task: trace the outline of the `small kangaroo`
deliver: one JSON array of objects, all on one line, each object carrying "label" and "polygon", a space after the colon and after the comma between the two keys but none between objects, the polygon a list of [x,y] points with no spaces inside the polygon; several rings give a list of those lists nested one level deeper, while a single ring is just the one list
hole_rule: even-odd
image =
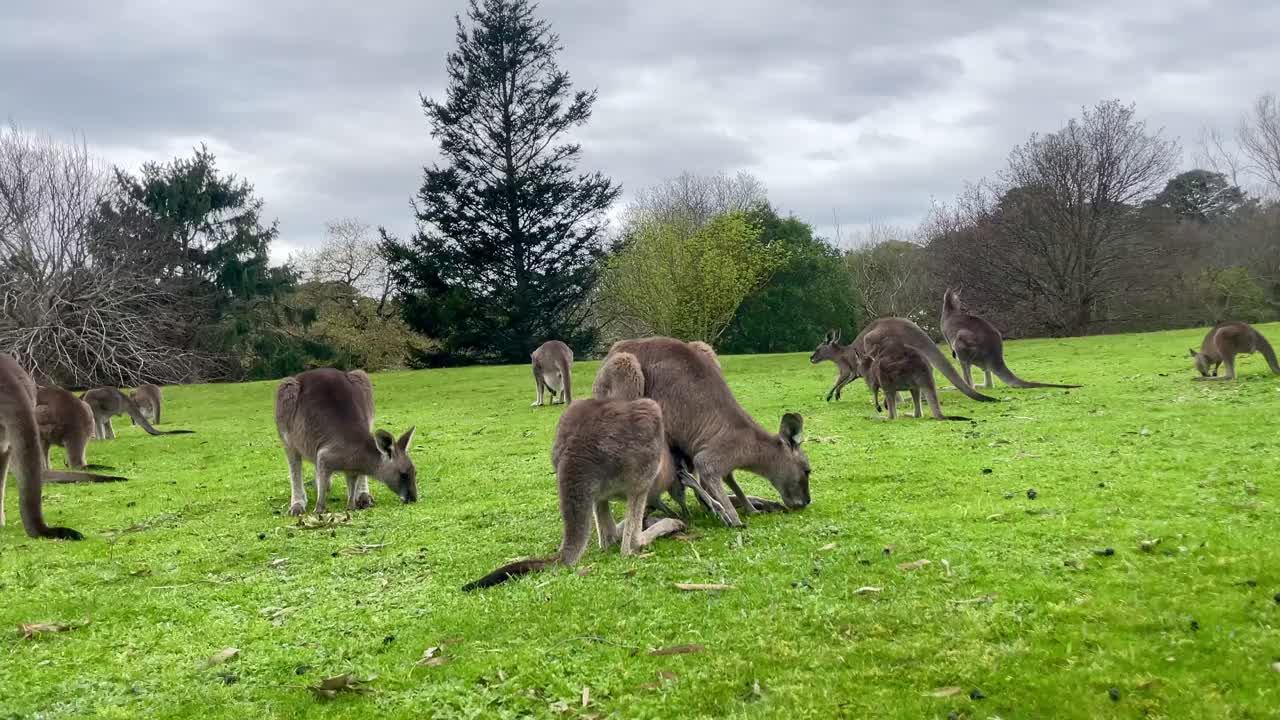
[{"label": "small kangaroo", "polygon": [[95,436],[100,439],[112,439],[116,438],[111,420],[116,416],[128,414],[134,423],[142,427],[144,431],[153,436],[181,434],[193,434],[192,430],[172,430],[164,431],[156,430],[147,420],[136,402],[117,388],[109,387],[98,387],[85,392],[80,398],[90,406],[93,413],[95,426]]},{"label": "small kangaroo", "polygon": [[[1230,380],[1235,378],[1235,359],[1237,355],[1258,352],[1264,357],[1273,373],[1280,374],[1280,366],[1275,351],[1265,337],[1248,323],[1237,321],[1229,321],[1215,324],[1204,338],[1200,351],[1191,349],[1190,353],[1201,376],[1193,379],[1198,381],[1215,380]],[[1219,365],[1226,365],[1226,373],[1222,376],[1218,375]]]},{"label": "small kangaroo", "polygon": [[828,403],[834,398],[838,401],[842,398],[842,389],[860,375],[859,357],[856,352],[851,351],[852,345],[840,345],[841,333],[838,329],[832,329],[827,332],[822,341],[815,349],[810,358],[811,365],[824,361],[831,361],[837,366],[838,374],[836,382],[828,392],[825,399]]},{"label": "small kangaroo", "polygon": [[[573,566],[582,557],[590,538],[593,515],[600,548],[605,549],[621,538],[621,553],[629,556],[663,536],[685,529],[682,521],[666,517],[646,529],[642,526],[649,498],[671,486],[676,473],[666,441],[662,413],[658,403],[649,399],[627,400],[603,400],[594,398],[575,402],[561,416],[551,454],[557,478],[563,535],[558,553],[550,557],[517,561],[499,568],[462,588],[466,592],[499,584],[508,579],[556,565]],[[609,508],[610,499],[625,499],[625,520],[619,529]]]},{"label": "small kangaroo", "polygon": [[384,430],[373,432],[374,402],[371,382],[363,370],[345,372],[328,367],[306,371],[282,380],[277,388],[275,409],[276,425],[283,444],[289,467],[291,483],[290,516],[304,514],[307,501],[302,472],[303,458],[315,465],[316,501],[315,514],[326,513],[331,476],[334,472],[344,472],[347,484],[347,509],[366,509],[374,504],[366,479],[371,476],[384,483],[406,503],[417,502],[416,467],[407,452],[416,429],[412,427],[397,440]]},{"label": "small kangaroo", "polygon": [[130,396],[138,406],[143,416],[154,425],[160,424],[162,395],[160,387],[147,383],[139,386],[131,392]]},{"label": "small kangaroo", "polygon": [[[655,337],[615,342],[608,355],[624,352],[637,356],[644,374],[645,396],[657,401],[662,409],[668,444],[690,459],[697,475],[697,482],[711,509],[727,526],[740,527],[744,525],[721,483],[730,472],[742,468],[766,478],[779,492],[787,509],[801,509],[809,504],[810,463],[800,446],[803,418],[793,413],[784,414],[778,435],[768,432],[746,413],[733,396],[719,368],[704,351],[671,337]],[[759,510],[744,493],[737,498],[746,513]]]},{"label": "small kangaroo", "polygon": [[9,354],[0,353],[0,528],[5,525],[4,499],[9,466],[12,461],[18,486],[20,513],[25,532],[32,538],[82,540],[84,535],[74,529],[47,525],[42,512],[42,484],[49,482],[91,482],[102,478],[88,473],[49,471],[45,465],[35,412],[37,389],[35,383]]},{"label": "small kangaroo", "polygon": [[921,396],[922,392],[928,402],[934,419],[941,420],[969,420],[960,416],[945,416],[942,412],[931,367],[921,352],[913,347],[896,342],[883,343],[877,356],[855,354],[859,362],[860,373],[872,391],[877,413],[882,409],[879,403],[879,393],[883,389],[889,420],[896,419],[899,391],[910,392],[914,406],[914,417],[922,418]]},{"label": "small kangaroo", "polygon": [[993,388],[993,373],[1011,388],[1079,388],[1081,385],[1055,384],[1027,381],[1015,375],[1007,366],[1003,357],[1003,340],[999,331],[987,320],[969,313],[960,301],[960,290],[946,289],[944,293],[941,320],[941,326],[944,337],[951,348],[952,356],[959,361],[965,381],[972,386],[971,367],[975,365],[985,371],[985,388]]},{"label": "small kangaroo", "polygon": [[[57,386],[40,386],[37,390],[35,413],[47,467],[49,466],[48,455],[52,446],[59,446],[65,448],[68,466],[75,469],[109,469],[104,466],[87,464],[86,459],[86,448],[90,439],[94,437],[94,417],[90,407],[71,392]],[[112,477],[113,482],[126,479]]]},{"label": "small kangaroo", "polygon": [[537,397],[532,406],[544,406],[544,391],[549,390],[552,397],[553,405],[558,393],[563,404],[572,403],[571,370],[574,357],[571,349],[563,341],[553,340],[544,343],[531,354],[533,373],[536,385]]},{"label": "small kangaroo", "polygon": [[940,372],[961,392],[972,399],[983,402],[1000,402],[997,398],[990,397],[979,392],[957,372],[930,337],[915,323],[905,318],[890,317],[878,319],[867,325],[853,342],[846,346],[834,344],[832,349],[836,352],[849,352],[848,348],[856,350],[859,355],[877,355],[881,344],[896,342],[916,348],[936,370]]}]

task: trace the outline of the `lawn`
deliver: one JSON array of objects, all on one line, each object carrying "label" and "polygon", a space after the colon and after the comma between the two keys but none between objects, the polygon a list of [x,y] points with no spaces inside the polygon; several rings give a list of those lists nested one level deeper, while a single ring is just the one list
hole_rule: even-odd
[{"label": "lawn", "polygon": [[[287,467],[272,421],[274,383],[166,388],[165,426],[199,434],[153,438],[117,420],[118,440],[90,444],[89,461],[112,465],[131,482],[97,486],[49,486],[44,493],[47,519],[85,532],[83,543],[32,541],[23,534],[11,485],[0,557],[0,718],[533,717],[1280,718],[1280,512],[1280,381],[1257,355],[1242,360],[1237,382],[1197,383],[1187,350],[1204,335],[1196,331],[1008,343],[1007,361],[1025,379],[1087,384],[1080,390],[994,390],[1000,404],[976,404],[950,389],[941,393],[944,409],[976,422],[878,421],[861,381],[838,402],[823,402],[835,366],[810,364],[806,354],[722,358],[729,385],[749,412],[774,431],[785,410],[804,415],[814,503],[803,512],[749,517],[746,530],[729,530],[701,512],[687,536],[659,541],[648,556],[629,558],[591,546],[578,572],[559,569],[468,595],[458,587],[511,559],[554,552],[561,532],[549,452],[560,407],[530,408],[534,386],[527,366],[401,372],[374,376],[378,425],[398,434],[414,424],[421,502],[408,506],[374,483],[377,506],[327,528],[309,528],[283,513],[289,497]],[[367,682],[367,691],[323,699],[307,687],[346,671]],[[70,630],[22,638],[20,623],[69,624]],[[585,396],[597,363],[579,362],[574,381]],[[728,584],[722,592],[682,592],[676,582]],[[752,493],[777,498],[764,480],[743,477]],[[1280,346],[1280,324],[1259,327]],[[227,647],[239,654],[210,664]]]}]

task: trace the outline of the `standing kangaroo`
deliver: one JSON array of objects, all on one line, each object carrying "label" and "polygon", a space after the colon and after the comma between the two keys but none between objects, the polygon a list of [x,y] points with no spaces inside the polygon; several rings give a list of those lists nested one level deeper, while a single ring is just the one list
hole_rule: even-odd
[{"label": "standing kangaroo", "polygon": [[138,406],[143,416],[154,425],[160,424],[162,399],[161,389],[153,384],[144,384],[137,387],[130,395]]},{"label": "standing kangaroo", "polygon": [[914,417],[922,418],[921,396],[922,392],[929,405],[933,418],[939,420],[969,420],[960,416],[945,416],[942,412],[931,367],[921,352],[915,348],[895,341],[882,344],[877,355],[857,356],[861,373],[872,392],[877,411],[881,410],[879,402],[879,394],[883,389],[889,420],[896,419],[899,391],[910,392],[914,407]]},{"label": "standing kangaroo", "polygon": [[140,426],[149,434],[154,436],[180,434],[193,434],[192,430],[173,430],[163,431],[157,430],[147,421],[137,403],[118,389],[113,387],[99,387],[85,392],[80,398],[89,405],[93,413],[96,437],[100,439],[115,439],[115,434],[112,425],[112,417],[128,414],[134,423]]},{"label": "standing kangaroo", "polygon": [[303,458],[315,465],[316,500],[315,513],[326,513],[332,473],[342,472],[346,475],[348,509],[364,509],[374,505],[366,478],[372,476],[385,484],[406,503],[417,502],[416,468],[407,451],[416,430],[412,427],[397,440],[384,430],[373,432],[374,402],[371,382],[363,371],[346,372],[321,367],[281,380],[276,393],[275,418],[289,466],[291,485],[290,516],[305,513],[307,497],[302,474]]},{"label": "standing kangaroo", "polygon": [[[71,392],[57,386],[40,386],[37,390],[35,413],[47,467],[49,463],[48,455],[52,446],[59,446],[65,448],[68,467],[76,469],[105,469],[104,466],[90,465],[86,462],[86,448],[90,439],[94,436],[94,417],[90,407]],[[116,481],[125,478],[111,478]]]},{"label": "standing kangaroo", "polygon": [[835,397],[837,401],[841,399],[843,388],[858,377],[861,373],[858,354],[852,350],[852,345],[840,345],[841,332],[836,328],[828,331],[823,340],[817,347],[810,358],[811,365],[824,361],[831,361],[837,366],[838,374],[836,382],[828,392],[825,399],[828,403]]},{"label": "standing kangaroo", "polygon": [[573,361],[573,352],[564,342],[554,340],[543,343],[531,354],[532,366],[538,396],[532,406],[544,406],[544,391],[549,390],[555,405],[556,394],[560,394],[561,402],[567,404],[572,402],[571,370]]},{"label": "standing kangaroo", "polygon": [[[722,484],[729,473],[741,468],[765,477],[779,492],[787,509],[798,509],[809,505],[810,464],[800,445],[803,417],[789,412],[783,416],[778,435],[768,432],[746,413],[733,396],[718,366],[701,350],[674,338],[657,337],[615,342],[608,355],[625,352],[636,356],[643,368],[645,396],[660,403],[669,444],[692,462],[699,485],[712,510],[727,526],[744,526]],[[737,487],[734,493],[745,512],[753,512],[759,508]]]},{"label": "standing kangaroo", "polygon": [[[508,579],[557,564],[572,566],[582,557],[590,538],[593,515],[600,548],[605,549],[621,538],[621,553],[630,556],[660,537],[685,529],[685,523],[672,518],[661,519],[646,530],[643,526],[645,510],[652,493],[661,493],[675,481],[675,470],[666,441],[662,413],[658,403],[649,399],[627,400],[603,400],[594,398],[575,402],[561,416],[551,454],[557,478],[563,533],[559,551],[551,557],[518,561],[499,568],[462,588],[464,592],[496,585]],[[622,499],[626,501],[625,520],[619,529],[609,508],[610,499]]]},{"label": "standing kangaroo", "polygon": [[83,539],[83,535],[74,529],[46,525],[42,510],[42,485],[46,482],[90,482],[106,478],[86,473],[48,471],[45,464],[35,412],[37,389],[35,383],[11,356],[0,352],[0,528],[5,525],[4,499],[9,466],[12,461],[18,485],[20,513],[24,529],[29,537],[74,540]]},{"label": "standing kangaroo", "polygon": [[1014,374],[1007,366],[1003,357],[1003,340],[1000,332],[987,320],[969,313],[960,301],[960,291],[948,289],[944,291],[941,319],[942,332],[951,349],[953,357],[959,361],[965,381],[972,386],[971,366],[977,366],[985,371],[985,388],[993,388],[993,373],[1007,385],[1016,388],[1077,388],[1082,386],[1076,385],[1043,383],[1023,380]]},{"label": "standing kangaroo", "polygon": [[915,323],[905,318],[889,317],[878,319],[867,325],[853,342],[847,346],[837,346],[833,348],[838,352],[850,352],[845,348],[851,348],[861,355],[876,355],[881,345],[896,342],[916,348],[936,370],[940,372],[961,392],[972,399],[983,402],[998,402],[998,399],[980,393],[958,373],[930,337]]},{"label": "standing kangaroo", "polygon": [[[1280,374],[1280,363],[1273,348],[1264,336],[1246,322],[1230,321],[1216,324],[1204,338],[1200,351],[1190,350],[1190,354],[1201,376],[1193,379],[1200,381],[1209,380],[1229,380],[1235,378],[1235,355],[1257,352],[1264,357],[1273,373]],[[1226,373],[1222,376],[1218,375],[1219,365],[1226,365]]]}]

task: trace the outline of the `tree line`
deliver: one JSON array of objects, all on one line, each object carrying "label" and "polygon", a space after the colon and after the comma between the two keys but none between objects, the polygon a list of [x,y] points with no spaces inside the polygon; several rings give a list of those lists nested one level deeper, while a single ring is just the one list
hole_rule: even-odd
[{"label": "tree line", "polygon": [[653,333],[707,341],[726,353],[786,352],[810,348],[830,328],[850,334],[874,317],[897,314],[935,331],[942,288],[957,287],[1009,336],[1064,335],[1188,326],[1230,318],[1256,322],[1280,317],[1280,108],[1274,95],[1262,95],[1233,132],[1208,131],[1199,139],[1198,168],[1177,172],[1183,150],[1121,101],[1105,101],[1013,148],[1001,173],[972,182],[954,201],[936,204],[917,228],[874,226],[855,234],[853,248],[838,247],[801,219],[777,212],[760,180],[748,174],[681,175],[637,192],[614,224],[607,217],[622,188],[603,174],[579,171],[582,149],[573,134],[589,120],[597,93],[576,89],[556,61],[561,41],[528,0],[474,0],[456,22],[456,47],[446,58],[448,85],[442,98],[421,98],[429,129],[441,152],[412,200],[417,230],[403,239],[354,217],[333,219],[324,243],[275,268],[267,260],[279,228],[262,217],[263,202],[248,181],[220,170],[209,149],[133,171],[105,166],[82,142],[61,142],[14,126],[0,132],[0,350],[14,354],[40,379],[70,386],[274,378],[318,366],[383,368],[526,361],[545,339],[562,339],[581,355],[602,351],[615,339]]}]

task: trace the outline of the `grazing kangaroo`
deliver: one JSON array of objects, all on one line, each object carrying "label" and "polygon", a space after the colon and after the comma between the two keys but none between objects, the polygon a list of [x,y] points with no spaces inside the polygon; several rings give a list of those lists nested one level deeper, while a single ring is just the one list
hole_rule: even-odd
[{"label": "grazing kangaroo", "polygon": [[130,395],[138,406],[143,416],[154,425],[160,424],[162,398],[161,389],[153,384],[144,384],[137,387]]},{"label": "grazing kangaroo", "polygon": [[109,387],[99,387],[85,392],[80,398],[90,406],[93,413],[96,437],[100,439],[115,439],[115,434],[112,425],[112,417],[128,414],[134,423],[140,426],[149,434],[154,436],[180,434],[193,434],[192,430],[172,430],[164,431],[156,430],[145,418],[136,402],[117,388]]},{"label": "grazing kangaroo", "polygon": [[921,393],[928,401],[933,418],[939,420],[969,420],[960,416],[945,416],[942,412],[931,367],[923,354],[913,347],[895,341],[882,344],[877,355],[858,355],[860,373],[873,394],[877,412],[881,410],[878,393],[883,390],[889,419],[896,419],[899,391],[910,392],[914,407],[914,417],[922,418]]},{"label": "grazing kangaroo", "polygon": [[[551,557],[521,560],[499,568],[462,588],[465,592],[496,585],[508,579],[555,565],[574,566],[582,556],[590,538],[593,515],[600,548],[605,549],[621,538],[621,553],[630,556],[660,537],[685,529],[685,523],[672,518],[661,519],[646,530],[643,525],[645,510],[651,496],[662,492],[675,481],[675,470],[666,440],[662,412],[658,403],[650,399],[626,400],[604,400],[593,398],[572,403],[560,419],[551,455],[557,478],[563,535],[559,550]],[[625,518],[620,529],[609,508],[610,499],[622,499],[626,501]]]},{"label": "grazing kangaroo", "polygon": [[276,395],[275,418],[289,466],[291,485],[290,516],[305,513],[307,497],[302,474],[303,458],[315,465],[316,500],[315,513],[326,513],[331,474],[343,471],[347,484],[347,509],[366,509],[374,504],[366,478],[371,476],[384,483],[406,503],[417,502],[416,468],[407,451],[416,430],[412,427],[397,440],[384,430],[373,432],[374,402],[371,382],[363,370],[346,372],[321,367],[281,380]]},{"label": "grazing kangaroo", "polygon": [[[811,466],[799,443],[804,419],[790,412],[783,416],[778,435],[768,432],[746,413],[733,396],[718,367],[703,351],[668,336],[615,342],[608,355],[625,352],[637,356],[644,373],[645,396],[657,401],[661,407],[669,444],[692,462],[702,492],[698,494],[723,523],[736,528],[744,525],[721,484],[729,473],[741,468],[765,477],[779,491],[786,509],[801,509],[810,503],[809,482]],[[744,494],[737,498],[746,513],[761,510]]]},{"label": "grazing kangaroo", "polygon": [[571,371],[573,360],[573,352],[564,342],[554,340],[543,343],[531,355],[533,372],[538,396],[532,406],[544,406],[544,391],[549,390],[555,405],[556,394],[560,394],[561,402],[567,404],[572,402]]},{"label": "grazing kangaroo", "polygon": [[[1257,352],[1264,357],[1273,373],[1280,374],[1280,366],[1275,351],[1265,337],[1248,323],[1237,321],[1229,321],[1216,324],[1205,337],[1199,352],[1192,349],[1190,353],[1201,376],[1193,379],[1200,381],[1209,380],[1229,380],[1235,378],[1235,355]],[[1222,376],[1218,375],[1219,365],[1226,365],[1226,373]]]},{"label": "grazing kangaroo", "polygon": [[[57,386],[40,386],[37,390],[35,413],[47,467],[49,466],[48,455],[52,446],[60,446],[66,450],[67,465],[75,469],[108,469],[103,466],[91,465],[86,462],[86,448],[90,439],[94,437],[94,419],[92,411],[88,404],[78,398],[71,392]],[[111,480],[125,480],[114,476]]]},{"label": "grazing kangaroo", "polygon": [[1007,385],[1016,388],[1077,388],[1081,385],[1043,383],[1024,380],[1014,374],[1007,366],[1003,357],[1003,340],[999,331],[987,320],[969,313],[960,301],[960,291],[948,289],[944,293],[941,320],[942,332],[951,349],[953,357],[959,361],[965,381],[972,386],[971,367],[975,365],[985,371],[985,388],[993,388],[993,373]]},{"label": "grazing kangaroo", "polygon": [[961,392],[972,399],[983,402],[1000,402],[997,398],[990,397],[979,392],[958,373],[930,337],[915,323],[905,318],[890,317],[878,319],[867,325],[853,342],[848,346],[862,355],[877,355],[882,344],[896,342],[916,348],[936,370],[940,372]]},{"label": "grazing kangaroo", "polygon": [[92,482],[103,478],[86,473],[48,471],[45,465],[35,413],[37,391],[35,383],[10,355],[0,353],[0,528],[5,525],[4,499],[9,466],[12,461],[18,485],[20,513],[24,529],[29,537],[74,540],[83,539],[83,535],[74,529],[46,525],[42,510],[42,485],[46,482]]}]

